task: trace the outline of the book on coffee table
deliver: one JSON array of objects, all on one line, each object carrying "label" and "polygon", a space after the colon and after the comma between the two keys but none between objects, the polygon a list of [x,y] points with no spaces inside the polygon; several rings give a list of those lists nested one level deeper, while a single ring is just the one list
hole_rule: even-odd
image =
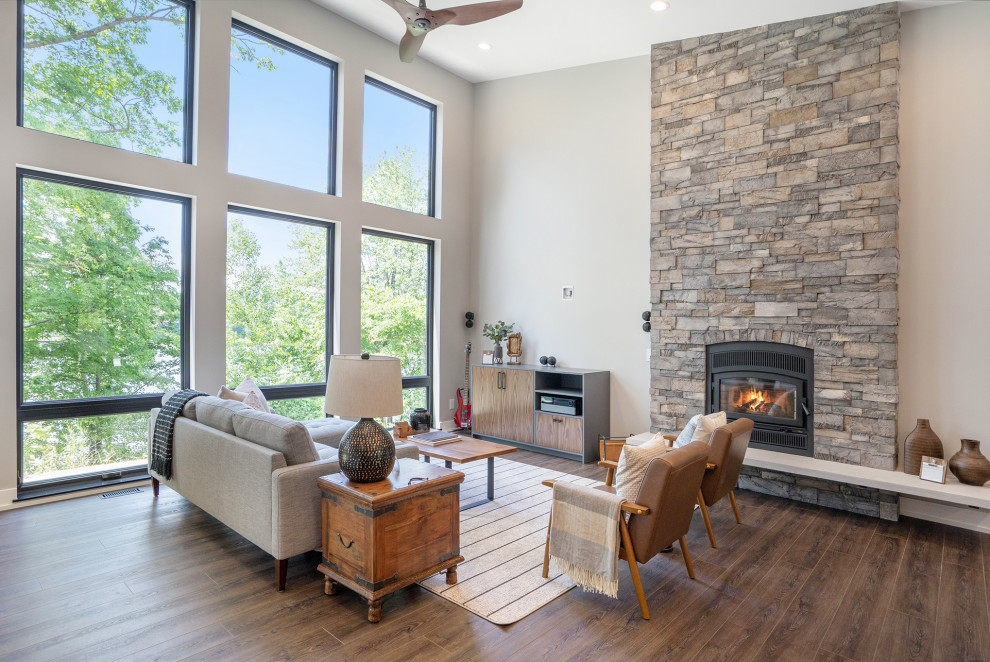
[{"label": "book on coffee table", "polygon": [[432,446],[436,446],[453,443],[459,441],[460,437],[456,434],[439,430],[409,436],[409,439],[418,443]]}]

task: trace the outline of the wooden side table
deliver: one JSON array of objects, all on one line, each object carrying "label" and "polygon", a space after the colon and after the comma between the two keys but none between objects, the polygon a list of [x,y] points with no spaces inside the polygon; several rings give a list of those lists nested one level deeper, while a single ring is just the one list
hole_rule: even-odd
[{"label": "wooden side table", "polygon": [[383,596],[444,570],[448,584],[456,583],[456,565],[464,560],[459,551],[459,487],[465,478],[462,473],[402,457],[386,480],[375,483],[353,483],[340,472],[317,479],[322,493],[322,528],[323,558],[318,570],[325,575],[325,594],[334,595],[342,584],[369,600],[368,621],[380,622]]}]

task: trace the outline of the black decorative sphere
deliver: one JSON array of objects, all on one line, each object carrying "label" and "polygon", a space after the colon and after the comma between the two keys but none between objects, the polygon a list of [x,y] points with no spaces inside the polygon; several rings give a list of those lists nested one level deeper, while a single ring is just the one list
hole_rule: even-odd
[{"label": "black decorative sphere", "polygon": [[650,321],[651,315],[650,311],[644,311],[642,314],[642,319],[645,321]]},{"label": "black decorative sphere", "polygon": [[651,330],[651,323],[648,321],[643,323],[642,327],[643,331],[648,332],[652,331]]},{"label": "black decorative sphere", "polygon": [[546,356],[540,356],[539,361],[541,365],[547,365],[548,361],[548,357]]},{"label": "black decorative sphere", "polygon": [[474,325],[474,321],[471,319],[467,319],[465,322],[465,326],[468,328],[472,328]]},{"label": "black decorative sphere", "polygon": [[547,359],[547,363],[551,366],[555,366],[557,362],[557,359],[553,356],[549,356]]},{"label": "black decorative sphere", "polygon": [[363,418],[347,431],[341,440],[338,450],[341,471],[353,482],[364,483],[378,482],[384,480],[391,472],[395,463],[395,447],[394,442],[386,430],[371,418]]}]

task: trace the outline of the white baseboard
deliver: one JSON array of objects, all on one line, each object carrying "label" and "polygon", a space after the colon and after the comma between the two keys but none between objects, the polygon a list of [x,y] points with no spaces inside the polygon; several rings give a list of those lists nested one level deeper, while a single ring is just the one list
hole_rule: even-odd
[{"label": "white baseboard", "polygon": [[902,495],[900,499],[900,515],[978,531],[990,534],[990,510],[966,506],[958,506],[907,497]]},{"label": "white baseboard", "polygon": [[132,487],[139,487],[150,486],[150,478],[145,480],[133,481],[121,484],[106,485],[101,487],[36,498],[18,502],[14,502],[16,495],[16,489],[0,490],[0,511],[10,510],[60,501],[89,496],[122,489],[128,489]]}]

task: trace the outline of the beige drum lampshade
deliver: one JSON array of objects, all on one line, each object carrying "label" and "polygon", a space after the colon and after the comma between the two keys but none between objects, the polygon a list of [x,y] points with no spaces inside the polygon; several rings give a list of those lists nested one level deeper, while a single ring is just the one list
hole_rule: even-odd
[{"label": "beige drum lampshade", "polygon": [[403,411],[401,372],[399,358],[364,354],[360,355],[332,355],[327,384],[325,411],[328,414],[352,418],[378,418],[402,415]]}]

